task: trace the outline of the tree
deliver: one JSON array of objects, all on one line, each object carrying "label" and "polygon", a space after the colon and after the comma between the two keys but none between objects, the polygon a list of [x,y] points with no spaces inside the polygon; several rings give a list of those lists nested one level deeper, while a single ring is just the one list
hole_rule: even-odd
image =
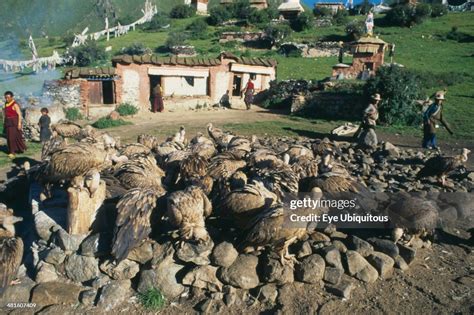
[{"label": "tree", "polygon": [[186,29],[189,33],[191,38],[194,39],[205,39],[207,36],[207,30],[208,26],[204,19],[196,19],[186,27]]},{"label": "tree", "polygon": [[251,7],[250,4],[249,0],[240,0],[236,2],[235,2],[230,5],[230,10],[232,18],[243,19],[248,19],[254,8]]},{"label": "tree", "polygon": [[267,24],[269,23],[271,18],[269,17],[268,12],[267,12],[264,10],[258,10],[254,8],[252,8],[252,10],[247,20],[249,24]]},{"label": "tree", "polygon": [[222,6],[218,6],[210,9],[210,14],[208,18],[208,24],[213,25],[218,25],[232,18],[232,16],[231,12]]},{"label": "tree", "polygon": [[153,31],[160,30],[164,28],[168,25],[170,24],[170,20],[169,16],[163,13],[159,12],[154,16],[150,22],[146,23],[143,25],[143,29],[147,30],[148,31]]},{"label": "tree", "polygon": [[332,17],[332,10],[328,8],[324,7],[315,7],[313,10],[313,14],[317,17]]},{"label": "tree", "polygon": [[273,46],[280,42],[290,35],[292,31],[290,27],[288,25],[284,24],[278,24],[276,25],[269,25],[265,30],[265,36],[270,42],[272,47]]},{"label": "tree", "polygon": [[431,9],[431,17],[439,17],[444,16],[448,14],[448,10],[446,6],[442,4],[432,4]]},{"label": "tree", "polygon": [[421,121],[421,116],[417,107],[415,101],[422,98],[420,94],[420,82],[417,76],[413,73],[404,68],[397,66],[390,66],[388,67],[382,67],[378,69],[376,76],[368,80],[364,87],[364,92],[367,97],[376,93],[380,93],[383,99],[379,107],[380,116],[379,118],[382,123],[397,125],[404,125],[417,126]]},{"label": "tree", "polygon": [[188,5],[184,4],[179,4],[172,8],[170,12],[170,17],[175,19],[179,19],[188,18],[194,15],[196,13],[195,12],[194,8]]},{"label": "tree", "polygon": [[347,34],[352,40],[356,40],[363,36],[364,35],[366,31],[365,27],[365,23],[362,21],[353,20],[347,24],[345,30]]},{"label": "tree", "polygon": [[365,15],[369,13],[372,7],[372,5],[369,0],[363,0],[362,3],[357,6],[359,14]]},{"label": "tree", "polygon": [[343,25],[347,23],[349,14],[347,10],[345,9],[339,9],[335,15],[334,15],[333,19],[336,25]]},{"label": "tree", "polygon": [[122,47],[121,52],[122,54],[135,55],[142,55],[147,53],[151,50],[146,47],[145,47],[143,43],[136,42],[131,45],[123,48]]},{"label": "tree", "polygon": [[71,60],[75,61],[75,65],[82,67],[89,66],[100,62],[101,61],[105,60],[106,56],[105,52],[102,48],[98,47],[95,41],[89,41],[84,45],[80,46],[70,49],[68,54]]},{"label": "tree", "polygon": [[420,3],[415,6],[408,4],[398,5],[388,12],[385,17],[387,24],[395,26],[402,26],[409,27],[418,24],[422,23],[431,13],[431,9],[430,5],[424,3]]},{"label": "tree", "polygon": [[169,49],[176,46],[185,46],[187,43],[187,39],[188,39],[187,35],[183,32],[170,32],[165,43],[165,46]]},{"label": "tree", "polygon": [[314,26],[313,25],[313,15],[309,12],[304,12],[300,14],[299,14],[297,18],[291,20],[290,24],[292,29],[298,32],[300,32],[309,29]]}]

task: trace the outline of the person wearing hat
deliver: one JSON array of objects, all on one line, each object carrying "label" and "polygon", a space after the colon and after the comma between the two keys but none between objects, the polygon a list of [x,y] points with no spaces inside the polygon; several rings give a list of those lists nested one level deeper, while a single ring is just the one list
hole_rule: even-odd
[{"label": "person wearing hat", "polygon": [[453,134],[452,130],[449,125],[444,118],[443,113],[443,102],[445,99],[445,91],[438,91],[435,95],[435,100],[426,110],[423,115],[423,128],[424,134],[422,144],[423,148],[430,149],[437,149],[436,135],[436,131],[439,122],[444,125],[444,126],[451,135]]},{"label": "person wearing hat", "polygon": [[381,100],[381,95],[377,93],[371,96],[371,102],[365,110],[364,110],[362,122],[359,128],[354,135],[354,137],[359,139],[360,144],[367,146],[374,147],[377,145],[378,141],[375,131],[376,122],[379,116],[378,107]]}]

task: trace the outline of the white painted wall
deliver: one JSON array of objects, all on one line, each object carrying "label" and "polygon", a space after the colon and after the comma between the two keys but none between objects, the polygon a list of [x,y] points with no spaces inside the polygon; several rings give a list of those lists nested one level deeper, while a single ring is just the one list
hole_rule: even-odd
[{"label": "white painted wall", "polygon": [[122,102],[138,105],[139,103],[139,95],[140,77],[138,72],[134,70],[128,69],[123,70],[123,81]]},{"label": "white painted wall", "polygon": [[[231,73],[222,71],[224,72],[219,72],[216,74],[215,83],[215,99],[211,101],[215,102],[213,103],[218,103],[223,95],[226,93],[229,88],[229,81],[231,78]],[[232,91],[229,93],[232,94]]]},{"label": "white painted wall", "polygon": [[201,77],[194,77],[194,85],[190,85],[184,77],[163,77],[162,80],[164,87],[164,95],[167,96],[173,95],[178,96],[203,96],[207,95],[207,78]]}]

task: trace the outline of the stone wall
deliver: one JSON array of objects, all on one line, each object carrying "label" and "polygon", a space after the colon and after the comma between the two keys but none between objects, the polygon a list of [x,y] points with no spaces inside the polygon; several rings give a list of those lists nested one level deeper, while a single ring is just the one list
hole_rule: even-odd
[{"label": "stone wall", "polygon": [[50,97],[53,103],[58,103],[65,106],[72,107],[81,107],[81,80],[55,80],[53,81],[45,81],[43,87],[43,96]]}]

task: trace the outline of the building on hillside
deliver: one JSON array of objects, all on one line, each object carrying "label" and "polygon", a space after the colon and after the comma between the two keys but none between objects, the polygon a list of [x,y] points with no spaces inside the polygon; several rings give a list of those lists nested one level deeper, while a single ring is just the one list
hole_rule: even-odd
[{"label": "building on hillside", "polygon": [[384,55],[385,51],[388,46],[386,42],[376,37],[363,37],[358,40],[350,44],[350,49],[353,56],[353,60],[351,65],[341,63],[333,66],[332,77],[356,78],[367,78],[374,75],[378,68],[384,64]]},{"label": "building on hillside", "polygon": [[339,10],[344,10],[345,8],[343,2],[319,2],[315,4],[315,8],[318,9],[326,9],[330,10],[332,15],[336,15]]},{"label": "building on hillside", "polygon": [[297,17],[300,13],[304,12],[304,7],[300,4],[299,0],[285,0],[278,8],[278,10],[281,16],[285,19],[289,20]]},{"label": "building on hillside", "polygon": [[197,14],[202,15],[207,15],[208,11],[208,4],[209,0],[191,0],[190,3],[191,6],[195,8]]},{"label": "building on hillside", "polygon": [[[263,9],[268,8],[268,1],[266,0],[249,0],[250,6],[259,9]],[[226,6],[224,5],[229,5],[235,2],[238,2],[235,0],[220,0],[220,4]]]},{"label": "building on hillside", "polygon": [[190,109],[195,108],[197,104],[216,104],[229,91],[232,106],[242,103],[241,92],[250,77],[253,78],[256,94],[269,88],[270,82],[276,78],[276,61],[271,59],[238,57],[229,53],[221,53],[217,58],[208,58],[194,57],[190,58],[168,57],[161,57],[153,55],[145,55],[137,56],[125,55],[117,56],[112,59],[113,67],[109,68],[73,68],[66,70],[64,79],[55,81],[55,86],[61,86],[57,90],[56,95],[50,95],[54,99],[58,98],[65,93],[69,93],[71,88],[76,89],[79,96],[78,105],[86,116],[93,116],[113,109],[116,104],[125,103],[133,104],[145,110],[151,108],[150,100],[151,92],[158,83],[162,86],[166,109]]}]

